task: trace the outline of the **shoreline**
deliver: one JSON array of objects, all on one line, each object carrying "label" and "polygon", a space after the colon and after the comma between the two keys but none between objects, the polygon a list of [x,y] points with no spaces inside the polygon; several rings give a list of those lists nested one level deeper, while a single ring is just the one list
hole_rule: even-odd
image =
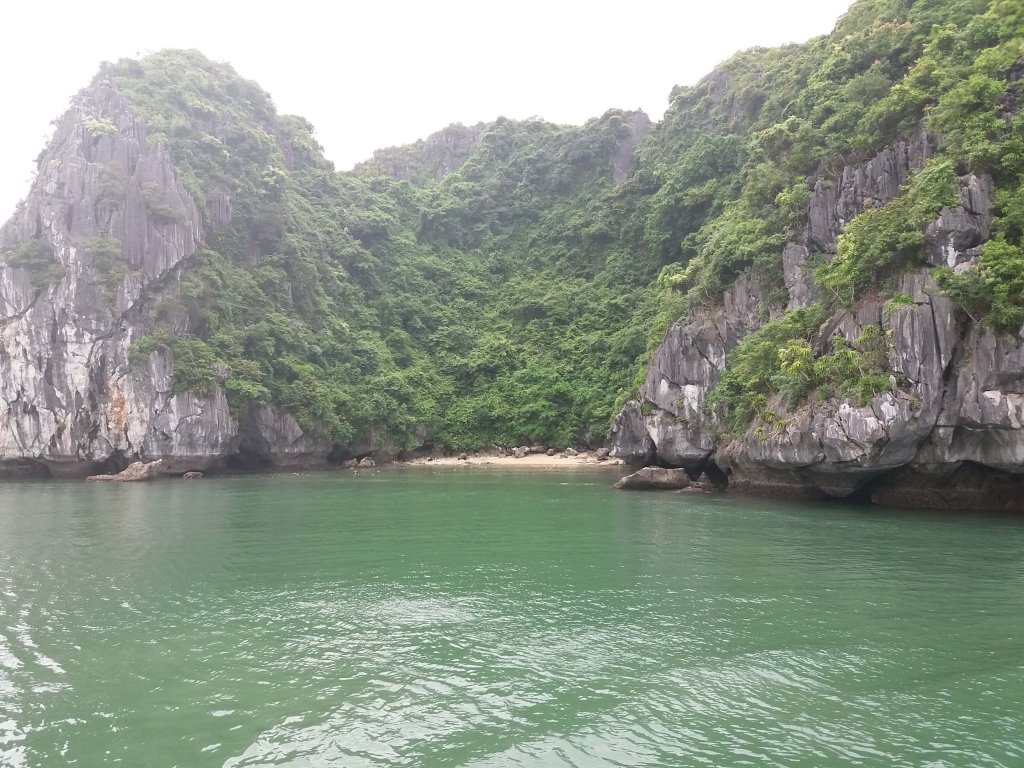
[{"label": "shoreline", "polygon": [[396,461],[391,465],[407,467],[454,467],[467,466],[499,468],[544,469],[587,468],[624,468],[625,464],[624,460],[608,458],[601,461],[589,453],[584,453],[574,456],[559,455],[551,456],[541,453],[537,453],[518,458],[511,456],[496,456],[476,455],[462,459],[452,456],[433,458],[420,458],[404,461]]}]

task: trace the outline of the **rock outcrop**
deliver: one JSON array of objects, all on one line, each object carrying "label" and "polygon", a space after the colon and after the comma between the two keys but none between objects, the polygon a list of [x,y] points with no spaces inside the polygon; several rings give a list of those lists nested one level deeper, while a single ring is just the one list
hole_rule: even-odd
[{"label": "rock outcrop", "polygon": [[[151,462],[134,462],[121,472],[111,475],[95,475],[85,478],[90,482],[137,482],[155,479],[164,475],[166,467],[164,460],[158,460]],[[190,472],[185,475],[197,475],[201,477],[201,473],[195,472]]]},{"label": "rock outcrop", "polygon": [[635,150],[643,139],[650,133],[652,125],[649,117],[642,110],[627,114],[622,127],[622,132],[612,160],[612,175],[614,183],[619,184],[626,180],[633,169],[635,164]]},{"label": "rock outcrop", "polygon": [[627,490],[679,490],[690,487],[690,480],[685,470],[681,469],[669,469],[657,467],[645,467],[625,477],[614,484],[614,489]]},{"label": "rock outcrop", "polygon": [[314,433],[304,431],[290,413],[268,405],[254,405],[247,408],[241,416],[238,448],[240,452],[268,462],[271,466],[280,468],[324,464],[332,448],[328,440]]},{"label": "rock outcrop", "polygon": [[[765,305],[764,293],[746,277],[738,280],[719,309],[698,313],[673,326],[652,356],[645,385],[617,417],[608,439],[614,455],[635,464],[659,463],[695,472],[705,468],[723,472],[732,488],[763,494],[803,497],[870,497],[880,502],[926,506],[1024,508],[1024,333],[1002,334],[968,320],[941,292],[925,266],[906,273],[895,290],[905,298],[891,307],[879,298],[865,297],[854,309],[835,312],[817,337],[818,352],[827,351],[834,334],[853,342],[871,325],[890,335],[891,388],[861,406],[847,400],[814,398],[793,410],[781,401],[771,404],[785,418],[736,438],[726,438],[718,415],[707,408],[707,399],[739,340],[785,308]],[[920,168],[934,149],[935,139],[921,133],[860,164],[845,168],[837,178],[816,183],[804,241],[789,243],[781,256],[790,309],[809,306],[817,297],[804,263],[811,251],[831,252],[845,224],[864,209],[892,201],[914,169]],[[994,196],[991,178],[970,174],[959,179],[959,206],[943,209],[925,233],[928,263],[962,269],[975,263],[990,233]]]},{"label": "rock outcrop", "polygon": [[920,128],[911,139],[897,142],[866,161],[845,166],[837,179],[825,173],[817,180],[808,212],[806,245],[821,252],[835,253],[837,235],[856,216],[868,208],[881,206],[895,198],[914,171],[919,170],[934,153],[937,145],[937,139]]},{"label": "rock outcrop", "polygon": [[372,160],[358,166],[374,165],[393,178],[402,181],[413,181],[423,177],[439,180],[461,168],[474,150],[485,128],[483,123],[470,126],[453,124],[408,147],[394,147],[375,151]]},{"label": "rock outcrop", "polygon": [[[202,395],[174,390],[173,355],[163,346],[133,361],[132,344],[148,331],[151,300],[158,291],[173,293],[184,269],[205,239],[204,227],[224,224],[230,216],[230,199],[216,195],[207,201],[206,220],[164,149],[147,139],[147,131],[110,79],[102,74],[72,102],[40,159],[32,191],[0,232],[0,469],[5,472],[84,475],[102,468],[118,469],[135,460],[163,459],[167,471],[209,469],[244,448],[275,464],[327,455],[322,440],[304,434],[290,415],[256,408],[241,425],[231,413],[220,385]],[[31,263],[16,257],[26,249],[37,255]]]}]

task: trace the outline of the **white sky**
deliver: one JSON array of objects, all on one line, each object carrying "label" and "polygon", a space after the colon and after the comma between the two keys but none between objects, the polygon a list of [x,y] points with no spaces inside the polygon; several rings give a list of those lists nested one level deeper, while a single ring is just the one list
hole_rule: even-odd
[{"label": "white sky", "polygon": [[43,146],[51,120],[64,111],[70,97],[89,82],[101,62],[172,47],[197,48],[213,59],[229,61],[241,75],[257,81],[272,95],[280,112],[300,114],[315,124],[318,139],[340,170],[369,157],[374,149],[416,141],[454,121],[469,124],[503,115],[514,118],[538,116],[560,123],[580,123],[613,107],[642,108],[658,120],[674,84],[691,84],[732,53],[745,47],[798,42],[830,31],[851,0],[635,0],[610,4],[601,0],[516,0],[512,2],[457,0],[331,2],[327,0],[230,1],[212,0],[126,1],[4,0],[0,20],[0,83],[7,108],[0,124],[0,222],[27,192],[34,159]]}]

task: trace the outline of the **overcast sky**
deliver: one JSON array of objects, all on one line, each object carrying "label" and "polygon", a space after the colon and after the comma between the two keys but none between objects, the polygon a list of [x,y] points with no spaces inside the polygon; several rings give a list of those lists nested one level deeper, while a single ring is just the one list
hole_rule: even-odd
[{"label": "overcast sky", "polygon": [[35,158],[49,133],[51,120],[64,111],[71,96],[88,83],[102,61],[137,56],[167,47],[198,48],[213,59],[224,60],[269,91],[280,111],[303,115],[315,125],[318,139],[340,170],[370,156],[376,148],[412,142],[453,122],[473,123],[503,115],[515,118],[538,116],[560,123],[580,123],[612,107],[641,108],[660,119],[674,84],[691,84],[739,48],[801,41],[830,31],[851,0],[635,0],[615,3],[542,0],[499,2],[453,0],[332,2],[328,0],[289,0],[266,4],[259,1],[185,0],[151,3],[105,0],[101,4],[63,0],[10,0],[4,3],[0,67],[6,107],[0,125],[0,221],[27,192]]}]

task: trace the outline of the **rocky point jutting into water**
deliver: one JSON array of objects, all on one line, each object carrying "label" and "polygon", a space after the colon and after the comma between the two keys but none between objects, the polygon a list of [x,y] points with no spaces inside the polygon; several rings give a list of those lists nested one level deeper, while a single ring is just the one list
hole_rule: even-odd
[{"label": "rocky point jutting into water", "polygon": [[[161,471],[170,474],[234,465],[244,467],[315,465],[372,455],[386,460],[425,441],[426,424],[411,420],[406,434],[388,434],[380,419],[359,425],[340,441],[324,423],[323,413],[304,418],[305,425],[272,395],[229,397],[249,361],[224,362],[203,356],[209,349],[195,337],[211,333],[213,323],[195,293],[210,286],[200,267],[219,249],[240,251],[239,260],[249,262],[232,274],[248,289],[258,268],[253,255],[280,261],[288,212],[282,179],[290,174],[318,172],[333,184],[340,178],[322,159],[303,122],[293,125],[247,101],[242,126],[231,124],[207,104],[161,104],[173,120],[180,109],[206,152],[210,146],[224,177],[195,178],[210,167],[189,153],[189,141],[176,144],[151,130],[119,88],[117,76],[139,78],[133,62],[119,70],[109,67],[75,98],[41,157],[31,192],[0,232],[0,310],[4,318],[0,353],[0,471],[10,474],[78,475],[120,469],[135,460],[162,460]],[[378,153],[365,172],[407,183],[411,175],[433,184],[466,162],[485,130],[481,127],[451,126],[417,145]],[[632,152],[651,124],[640,112],[626,127],[623,139],[608,146],[607,182],[618,183],[629,171]],[[361,223],[351,207],[343,210],[345,228],[326,249],[348,248],[370,258],[364,247],[376,238],[375,223]],[[255,277],[267,293],[285,279],[285,309],[295,312],[300,288],[290,273],[296,259],[288,257],[289,265],[279,274]],[[239,140],[231,131],[259,132],[262,166],[233,168],[246,147],[226,148]],[[306,382],[304,372],[284,374],[301,392],[294,398],[300,410],[315,405],[316,388],[328,374]],[[229,317],[239,298],[222,282],[204,300],[221,304]],[[308,339],[276,339],[270,356],[289,357]],[[254,306],[274,332],[287,328],[291,318]],[[182,366],[198,360],[201,386],[183,384]],[[215,65],[190,52],[169,54],[176,64]],[[228,71],[229,98],[241,98],[236,89],[254,87]],[[244,173],[257,174],[261,188],[254,192],[237,182]],[[175,150],[195,164],[184,172],[174,160]],[[241,384],[263,390],[259,373]],[[242,345],[254,346],[252,326],[247,327]],[[348,342],[357,354],[365,336]],[[183,338],[198,344],[189,349],[174,343]],[[310,226],[303,234],[324,238]],[[269,199],[237,199],[247,194]],[[543,131],[554,127],[534,121]]]},{"label": "rocky point jutting into water", "polygon": [[[221,393],[204,396],[172,391],[172,361],[167,350],[155,350],[141,368],[129,364],[130,343],[138,336],[148,287],[177,279],[181,263],[195,253],[202,239],[202,222],[193,198],[183,187],[165,150],[146,141],[146,129],[109,81],[101,81],[78,97],[57,125],[52,142],[39,161],[39,172],[30,195],[0,232],[0,246],[11,252],[37,243],[40,264],[4,265],[0,285],[0,304],[4,318],[0,351],[0,452],[4,465],[78,474],[116,457],[155,456],[186,464],[205,463],[230,451],[238,433]],[[36,278],[41,268],[51,271],[54,280]]]},{"label": "rocky point jutting into water", "polygon": [[[787,244],[782,255],[789,303],[772,305],[756,280],[741,277],[728,292],[722,305],[673,325],[653,355],[640,396],[626,405],[611,430],[612,455],[637,463],[659,463],[696,472],[710,468],[728,478],[729,487],[762,494],[813,497],[869,497],[879,502],[915,506],[1019,506],[1024,479],[1024,333],[1000,333],[973,322],[941,291],[925,265],[901,276],[897,293],[908,300],[895,305],[870,296],[829,316],[810,343],[825,352],[838,336],[853,345],[869,326],[879,327],[892,341],[888,352],[891,386],[862,405],[834,397],[789,407],[780,396],[771,404],[783,417],[761,429],[724,437],[719,414],[706,401],[739,342],[770,319],[790,309],[808,307],[819,297],[806,267],[810,250],[833,254],[843,227],[867,207],[880,207],[896,198],[913,172],[922,168],[939,140],[919,130],[912,140],[897,143],[864,162],[846,166],[837,177],[816,180],[803,237]],[[974,266],[990,232],[995,201],[991,176],[969,173],[958,178],[958,204],[944,207],[925,232],[928,265],[962,269]]]},{"label": "rocky point jutting into water", "polygon": [[608,450],[632,464],[684,470],[701,487],[930,506],[1024,507],[1024,122],[1024,21],[1015,0],[940,0],[929,4],[857,1],[829,34],[800,45],[742,50],[694,85],[674,88],[663,119],[653,123],[643,112],[615,109],[575,127],[535,118],[450,126],[411,146],[382,149],[350,171],[336,172],[303,118],[279,114],[261,87],[195,51],[167,51],[105,65],[57,124],[29,194],[0,232],[0,467],[4,473],[113,474],[136,461],[155,462],[162,472],[336,464],[536,445]]}]

